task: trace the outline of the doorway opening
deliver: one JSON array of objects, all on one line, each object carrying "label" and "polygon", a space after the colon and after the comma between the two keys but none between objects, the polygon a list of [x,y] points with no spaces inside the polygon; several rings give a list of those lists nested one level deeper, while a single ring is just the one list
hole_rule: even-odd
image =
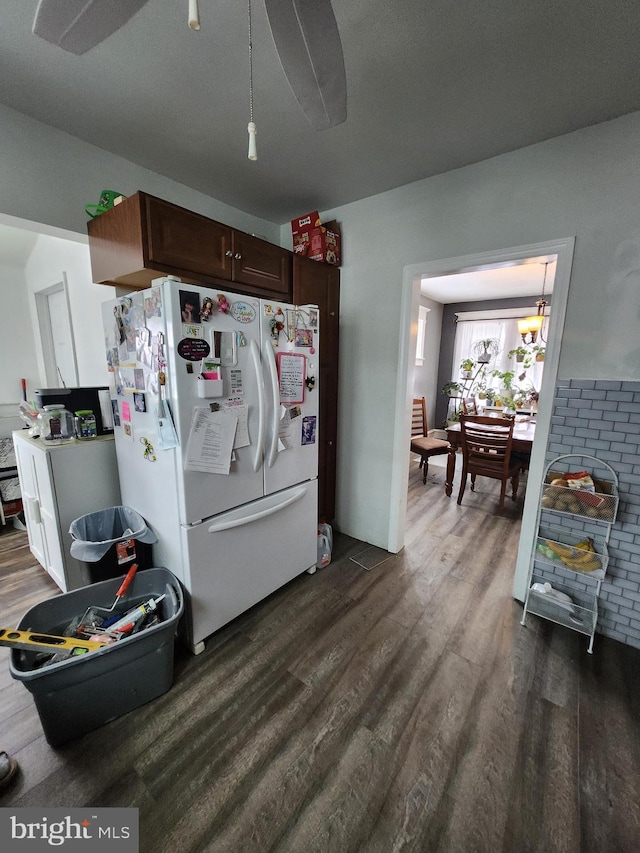
[{"label": "doorway opening", "polygon": [[398,364],[398,393],[396,401],[391,498],[392,513],[390,518],[388,550],[396,554],[404,545],[407,499],[407,486],[411,456],[408,449],[413,388],[418,313],[421,280],[425,276],[438,276],[521,263],[527,259],[550,255],[557,255],[557,265],[553,296],[553,309],[549,321],[544,374],[539,396],[535,443],[532,452],[514,582],[514,596],[523,599],[530,554],[534,536],[535,508],[538,499],[550,424],[554,390],[558,373],[561,344],[571,270],[574,238],[565,238],[547,242],[422,263],[405,267],[402,292],[400,348]]},{"label": "doorway opening", "polygon": [[[417,362],[414,371],[414,396],[425,396],[428,404],[430,427],[444,429],[459,418],[462,400],[473,400],[477,409],[528,412],[536,408],[545,364],[546,341],[548,337],[549,311],[557,258],[549,255],[539,258],[527,258],[508,267],[492,265],[477,271],[422,278],[420,301],[431,305],[435,301],[441,313],[441,323],[430,331],[429,345],[433,357],[421,368]],[[546,298],[540,308],[544,320],[541,330],[523,335],[519,327],[523,319],[537,314],[541,287]]]},{"label": "doorway opening", "polygon": [[66,273],[62,272],[63,280],[34,293],[42,344],[46,381],[47,387],[73,387],[79,384],[76,350],[71,317]]}]

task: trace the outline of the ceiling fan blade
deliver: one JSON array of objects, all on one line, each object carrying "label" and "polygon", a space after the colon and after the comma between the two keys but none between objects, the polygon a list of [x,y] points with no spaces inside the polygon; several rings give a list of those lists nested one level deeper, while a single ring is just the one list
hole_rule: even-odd
[{"label": "ceiling fan blade", "polygon": [[33,23],[33,33],[45,40],[73,54],[81,55],[100,43],[122,26],[145,4],[148,0],[121,0],[117,2],[101,0],[40,0]]},{"label": "ceiling fan blade", "polygon": [[283,70],[295,97],[307,119],[315,129],[320,130],[335,126],[345,121],[347,114],[346,78],[341,40],[330,0],[265,0],[269,24]]}]

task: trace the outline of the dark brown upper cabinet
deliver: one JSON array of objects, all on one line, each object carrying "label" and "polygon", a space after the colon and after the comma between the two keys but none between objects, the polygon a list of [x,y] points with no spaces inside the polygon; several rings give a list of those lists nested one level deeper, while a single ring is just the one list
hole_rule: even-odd
[{"label": "dark brown upper cabinet", "polygon": [[291,253],[280,247],[173,204],[138,191],[120,204],[88,222],[88,229],[93,281],[97,283],[112,284],[139,289],[150,286],[152,280],[163,275],[176,275],[186,282],[230,286],[241,292],[253,295],[277,297],[285,301],[291,298]]}]

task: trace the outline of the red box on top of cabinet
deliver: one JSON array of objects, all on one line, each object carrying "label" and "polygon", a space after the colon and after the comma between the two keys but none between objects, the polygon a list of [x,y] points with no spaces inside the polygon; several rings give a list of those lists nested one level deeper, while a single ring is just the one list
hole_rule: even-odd
[{"label": "red box on top of cabinet", "polygon": [[318,227],[321,223],[318,212],[313,210],[312,212],[298,218],[291,220],[292,233],[294,237],[298,234],[310,231],[313,228]]},{"label": "red box on top of cabinet", "polygon": [[335,221],[321,225],[317,210],[291,221],[294,253],[308,257],[313,260],[326,262],[335,265],[339,265],[341,258],[341,245],[339,228]]},{"label": "red box on top of cabinet", "polygon": [[311,236],[311,231],[320,225],[320,219],[317,211],[314,211],[301,217],[291,220],[292,235],[293,241],[293,250],[295,254],[299,254],[307,257]]}]

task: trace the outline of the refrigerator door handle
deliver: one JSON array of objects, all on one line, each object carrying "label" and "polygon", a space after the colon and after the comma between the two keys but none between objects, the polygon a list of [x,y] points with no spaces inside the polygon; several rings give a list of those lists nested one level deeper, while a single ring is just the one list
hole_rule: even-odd
[{"label": "refrigerator door handle", "polygon": [[264,448],[266,403],[265,392],[259,346],[253,338],[250,342],[250,352],[255,369],[258,395],[258,436],[254,447],[253,468],[253,472],[257,472],[261,469]]},{"label": "refrigerator door handle", "polygon": [[275,353],[269,341],[265,341],[263,345],[263,353],[264,361],[267,367],[267,374],[269,378],[269,387],[271,407],[271,431],[266,452],[266,461],[269,468],[273,467],[276,461],[278,453],[279,425],[279,412],[280,408],[279,387]]},{"label": "refrigerator door handle", "polygon": [[245,509],[234,510],[223,515],[220,519],[209,526],[208,533],[215,533],[227,530],[254,522],[274,514],[280,511],[304,497],[307,492],[307,486],[300,486],[287,492],[284,496],[273,495],[258,502],[256,509],[247,515]]}]

